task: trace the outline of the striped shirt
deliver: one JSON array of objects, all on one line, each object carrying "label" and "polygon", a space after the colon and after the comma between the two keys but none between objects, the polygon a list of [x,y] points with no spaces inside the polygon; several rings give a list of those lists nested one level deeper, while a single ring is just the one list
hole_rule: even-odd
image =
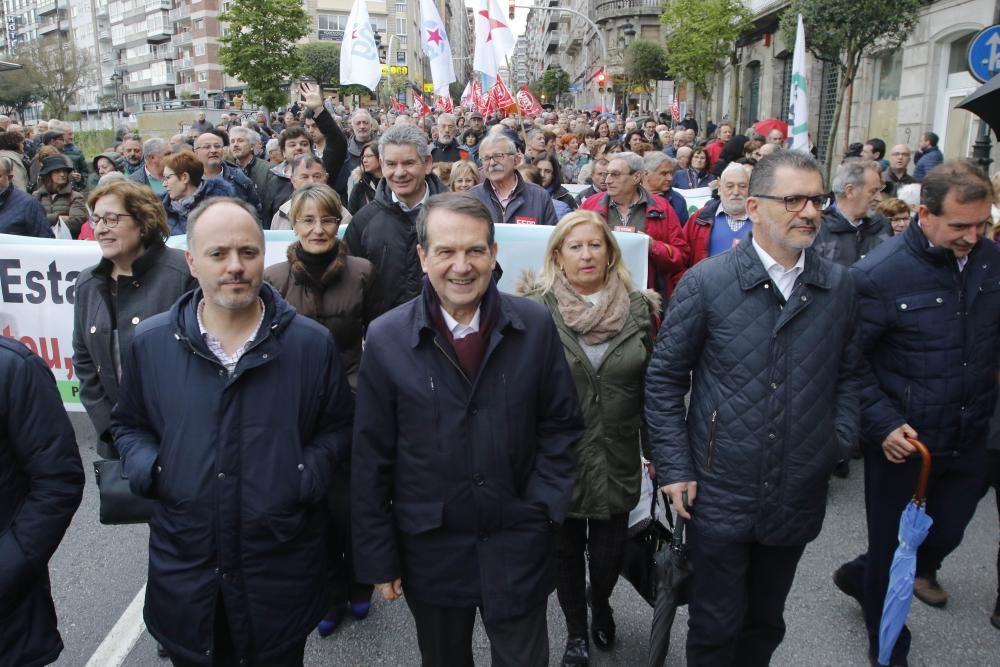
[{"label": "striped shirt", "polygon": [[258,296],[258,303],[261,314],[256,328],[250,336],[232,355],[226,353],[220,340],[207,331],[203,321],[204,299],[199,302],[197,310],[197,318],[200,331],[207,346],[212,353],[227,370],[229,375],[232,376],[240,359],[255,340],[260,331],[264,319],[265,309],[262,299]]}]

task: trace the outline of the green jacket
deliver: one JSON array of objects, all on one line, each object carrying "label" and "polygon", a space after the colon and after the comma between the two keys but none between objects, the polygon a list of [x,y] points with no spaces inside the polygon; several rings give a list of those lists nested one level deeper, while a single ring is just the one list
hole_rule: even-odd
[{"label": "green jacket", "polygon": [[533,296],[550,310],[561,338],[583,413],[586,431],[577,448],[577,475],[569,513],[570,517],[604,519],[631,511],[640,498],[641,452],[649,456],[649,446],[644,415],[644,382],[646,366],[653,346],[654,331],[650,303],[642,293],[634,291],[630,295],[630,313],[620,333],[612,338],[598,369],[594,369],[578,341],[577,335],[568,328],[561,315],[554,295],[550,291],[541,297]]},{"label": "green jacket", "polygon": [[88,212],[86,206],[86,196],[72,189],[71,185],[67,184],[56,195],[50,195],[44,185],[39,185],[38,189],[33,193],[45,211],[49,224],[53,225],[57,223],[60,216],[65,217],[68,226],[74,238],[78,238],[82,226],[88,218]]}]

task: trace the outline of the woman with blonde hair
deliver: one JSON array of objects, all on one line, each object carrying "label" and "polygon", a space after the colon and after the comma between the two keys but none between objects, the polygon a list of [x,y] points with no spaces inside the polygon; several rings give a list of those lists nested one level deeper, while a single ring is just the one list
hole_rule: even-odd
[{"label": "woman with blonde hair", "polygon": [[450,176],[448,183],[449,189],[454,192],[464,192],[470,190],[481,182],[479,169],[473,162],[467,161],[460,161],[453,163]]},{"label": "woman with blonde hair", "polygon": [[[336,344],[350,387],[355,388],[360,362],[364,333],[377,312],[379,299],[373,274],[373,266],[368,260],[350,256],[346,244],[338,238],[338,230],[346,212],[337,193],[326,184],[304,185],[294,192],[290,201],[289,216],[291,228],[298,239],[286,248],[287,261],[269,266],[263,276],[300,314],[315,321],[329,330]],[[372,586],[356,582],[351,557],[349,471],[341,468],[326,499],[332,518],[327,537],[331,596],[331,606],[317,627],[319,635],[325,637],[336,630],[348,610],[359,621],[369,613]]]},{"label": "woman with blonde hair", "polygon": [[546,305],[554,319],[572,373],[587,430],[577,447],[577,472],[569,514],[554,535],[558,599],[566,619],[568,636],[562,665],[588,665],[587,564],[589,568],[591,618],[590,633],[597,648],[610,651],[615,639],[615,623],[609,601],[621,568],[628,527],[628,514],[639,500],[641,481],[641,452],[649,456],[644,417],[644,377],[655,335],[655,315],[659,310],[658,295],[637,291],[612,231],[597,214],[589,211],[575,211],[565,216],[554,228],[547,245],[544,264],[537,280],[529,274],[524,277],[518,291]]}]

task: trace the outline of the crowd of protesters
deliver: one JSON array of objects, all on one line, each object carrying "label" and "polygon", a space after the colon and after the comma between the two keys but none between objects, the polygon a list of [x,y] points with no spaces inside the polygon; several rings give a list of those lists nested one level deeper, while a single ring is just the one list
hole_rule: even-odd
[{"label": "crowd of protesters", "polygon": [[[158,501],[151,518],[145,625],[174,665],[301,665],[308,634],[333,634],[347,615],[366,618],[374,591],[388,600],[404,599],[414,618],[423,665],[471,665],[475,613],[482,615],[494,665],[545,665],[549,659],[546,602],[554,589],[567,626],[563,665],[589,665],[591,648],[613,651],[617,633],[611,604],[643,475],[653,478],[688,524],[689,551],[695,564],[686,651],[690,665],[766,665],[785,634],[783,612],[799,560],[822,527],[830,476],[849,474],[851,456],[864,458],[868,548],[834,573],[834,585],[861,604],[873,657],[900,511],[913,489],[919,465],[907,438],[921,438],[935,455],[927,502],[935,523],[918,559],[914,594],[937,607],[949,597],[936,576],[991,484],[1000,495],[1000,432],[997,391],[1000,356],[1000,251],[996,184],[969,161],[940,161],[936,135],[925,134],[912,176],[909,149],[873,139],[852,147],[827,182],[813,156],[784,149],[782,130],[741,133],[726,119],[700,133],[694,117],[631,116],[560,110],[530,120],[457,112],[425,117],[345,109],[305,83],[289,111],[208,121],[203,112],[170,139],[123,132],[89,163],[75,147],[70,126],[51,120],[36,144],[10,118],[0,134],[0,232],[97,241],[102,259],[77,277],[72,360],[101,458],[120,458],[134,494]],[[60,652],[45,568],[80,500],[83,481],[76,447],[49,373],[20,344],[0,339],[0,424],[0,619],[0,664],[47,664]],[[551,225],[543,264],[517,281],[517,296],[499,292],[495,224]],[[630,273],[614,232],[648,235],[648,275]],[[284,262],[264,268],[264,229],[292,230]],[[905,628],[889,664],[907,665],[910,637]],[[707,203],[692,211],[684,191],[711,190]],[[186,250],[166,247],[167,237],[184,234]],[[1000,583],[992,624],[1000,629]]]}]

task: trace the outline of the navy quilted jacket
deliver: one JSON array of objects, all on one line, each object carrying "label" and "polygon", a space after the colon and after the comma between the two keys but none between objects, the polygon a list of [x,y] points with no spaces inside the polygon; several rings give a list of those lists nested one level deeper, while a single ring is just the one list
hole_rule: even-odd
[{"label": "navy quilted jacket", "polygon": [[[692,518],[700,533],[726,541],[754,541],[771,545],[800,545],[813,540],[820,531],[825,511],[828,476],[839,459],[855,445],[858,431],[859,345],[853,318],[855,291],[847,270],[806,249],[805,267],[786,303],[772,282],[747,236],[736,248],[701,262],[686,272],[672,298],[647,371],[646,412],[659,485],[694,480],[699,483]],[[685,408],[685,396],[691,388],[690,406]]]},{"label": "navy quilted jacket", "polygon": [[984,238],[971,251],[965,270],[959,273],[954,255],[943,248],[931,248],[919,225],[911,224],[904,233],[879,246],[851,269],[857,291],[864,350],[871,369],[862,391],[862,435],[866,445],[879,446],[889,432],[907,422],[917,431],[919,437],[934,453],[953,452],[984,445],[997,391],[997,356],[1000,351],[1000,249]]}]

